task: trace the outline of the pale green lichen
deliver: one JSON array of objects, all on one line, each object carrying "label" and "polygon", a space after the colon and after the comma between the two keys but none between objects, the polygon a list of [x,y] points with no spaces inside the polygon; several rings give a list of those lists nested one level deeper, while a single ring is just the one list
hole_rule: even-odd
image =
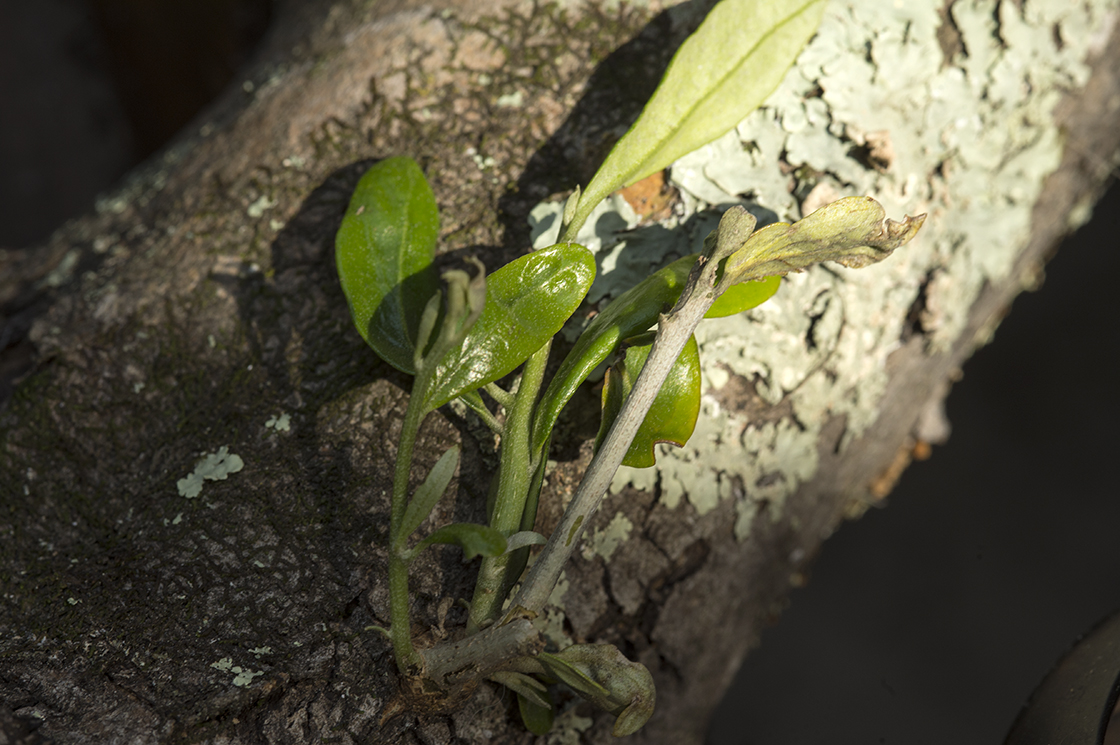
[{"label": "pale green lichen", "polygon": [[285,432],[290,431],[290,415],[286,413],[280,413],[282,414],[271,416],[265,423],[265,427]]},{"label": "pale green lichen", "polygon": [[211,663],[210,667],[217,669],[223,672],[233,673],[235,677],[231,681],[234,686],[241,687],[246,687],[251,684],[252,680],[256,677],[263,675],[264,671],[256,671],[238,666],[234,665],[231,657],[225,657],[216,662]]},{"label": "pale green lichen", "polygon": [[[996,2],[992,0],[957,0],[950,11],[964,50],[945,60],[938,42],[938,4],[860,0],[829,5],[820,29],[768,102],[725,136],[674,163],[670,180],[681,192],[684,209],[663,227],[693,226],[688,216],[709,207],[743,202],[760,217],[793,221],[834,198],[865,193],[881,202],[890,216],[929,213],[921,235],[887,262],[856,271],[830,265],[787,277],[776,297],[754,311],[701,324],[697,332],[707,393],[696,434],[684,449],[661,446],[656,468],[620,470],[611,488],[659,489],[664,504],[675,508],[684,496],[702,514],[726,498],[736,499],[736,536],[745,540],[760,503],[769,502],[771,517],[781,516],[783,500],[817,471],[817,437],[833,416],[846,419],[841,449],[871,426],[887,383],[886,362],[902,335],[904,319],[924,285],[921,322],[931,351],[946,351],[964,329],[971,306],[985,283],[1007,279],[1019,250],[1029,236],[1031,212],[1045,176],[1058,166],[1063,144],[1051,113],[1064,92],[1082,86],[1088,78],[1087,53],[1117,13],[1118,0]],[[638,231],[615,199],[587,223],[599,235],[600,270],[592,303],[632,285],[665,259],[691,252],[696,229],[668,244],[664,228],[647,242]],[[729,382],[732,374],[747,379],[767,404],[789,403],[793,417],[759,425],[720,408],[713,394]],[[538,224],[563,207],[533,210]]]},{"label": "pale green lichen", "polygon": [[267,210],[271,209],[277,205],[278,201],[270,198],[266,195],[262,195],[247,208],[247,215],[252,218],[260,218]]},{"label": "pale green lichen", "polygon": [[210,453],[197,463],[193,472],[187,476],[178,480],[177,487],[180,495],[189,499],[198,497],[201,492],[205,480],[224,480],[228,478],[229,474],[241,471],[244,465],[243,461],[238,455],[229,453],[227,446],[222,446],[217,453]]},{"label": "pale green lichen", "polygon": [[566,617],[562,609],[563,598],[570,586],[570,582],[564,572],[562,572],[551,594],[544,610],[534,621],[534,625],[551,648],[561,650],[571,645],[573,641],[564,630],[564,622]]},{"label": "pale green lichen", "polygon": [[582,741],[582,733],[589,729],[593,723],[592,718],[580,716],[573,705],[561,712],[555,717],[552,728],[544,740],[549,745],[579,745]]},{"label": "pale green lichen", "polygon": [[500,108],[518,108],[522,106],[523,102],[523,94],[520,90],[500,96],[496,101],[496,106]]},{"label": "pale green lichen", "polygon": [[604,560],[609,560],[621,543],[627,539],[634,526],[627,516],[620,512],[615,515],[605,528],[597,528],[591,536],[585,540],[582,552],[585,559],[589,559],[598,553]]}]

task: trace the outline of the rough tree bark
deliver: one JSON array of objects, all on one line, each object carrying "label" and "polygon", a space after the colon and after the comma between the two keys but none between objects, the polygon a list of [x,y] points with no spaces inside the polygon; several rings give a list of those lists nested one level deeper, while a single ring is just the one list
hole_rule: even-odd
[{"label": "rough tree bark", "polygon": [[[456,710],[380,720],[396,684],[390,650],[369,625],[388,623],[384,544],[394,448],[408,382],[373,356],[354,333],[332,263],[333,236],[357,178],[375,158],[404,153],[417,157],[432,181],[443,216],[443,250],[497,265],[528,246],[527,214],[536,202],[586,180],[650,92],[675,46],[703,15],[704,7],[506,5],[292,2],[282,5],[259,66],[173,146],[87,216],[62,228],[41,251],[5,254],[0,289],[6,332],[20,340],[3,371],[21,378],[1,413],[0,731],[9,741],[106,742],[528,742],[506,695],[487,686]],[[825,267],[791,279],[774,308],[705,331],[707,405],[698,440],[655,472],[622,474],[565,578],[566,592],[547,618],[555,634],[582,641],[610,641],[652,669],[658,688],[658,712],[633,742],[695,743],[739,663],[830,532],[886,493],[915,450],[945,434],[936,412],[960,364],[987,339],[1017,293],[1038,283],[1047,253],[1087,214],[1118,152],[1120,91],[1115,3],[958,1],[915,11],[871,1],[837,5],[773,104],[715,149],[715,159],[736,160],[769,186],[734,188],[735,178],[697,160],[674,177],[710,203],[741,192],[785,219],[840,192],[874,192],[893,214],[930,212],[924,234],[881,267],[857,274]],[[469,421],[445,410],[424,428],[418,461],[426,468],[456,439],[466,448],[457,488],[435,517],[480,521],[494,445]],[[472,570],[451,550],[431,553],[413,572],[416,630],[432,639],[455,633],[464,615],[444,599],[470,596]],[[548,531],[588,458],[586,400],[558,443],[537,528]],[[244,466],[186,499],[177,486],[201,457],[226,447]],[[564,714],[550,741],[606,741],[611,719],[576,705]]]}]

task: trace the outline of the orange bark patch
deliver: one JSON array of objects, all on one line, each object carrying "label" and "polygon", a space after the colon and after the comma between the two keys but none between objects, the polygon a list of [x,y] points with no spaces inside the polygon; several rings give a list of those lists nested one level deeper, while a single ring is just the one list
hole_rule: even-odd
[{"label": "orange bark patch", "polygon": [[643,221],[654,221],[662,219],[670,215],[677,198],[677,191],[671,186],[666,183],[664,171],[659,171],[619,191],[634,211],[641,216]]}]

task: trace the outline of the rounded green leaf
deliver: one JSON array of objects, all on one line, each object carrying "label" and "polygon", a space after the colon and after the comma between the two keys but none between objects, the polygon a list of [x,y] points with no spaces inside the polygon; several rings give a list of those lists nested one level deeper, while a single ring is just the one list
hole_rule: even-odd
[{"label": "rounded green leaf", "polygon": [[704,318],[718,318],[736,314],[757,307],[774,295],[780,286],[780,276],[772,276],[761,280],[745,282],[733,285],[721,294],[706,313]]},{"label": "rounded green leaf", "polygon": [[439,229],[438,211],[432,191],[417,163],[408,157],[394,157],[381,161],[370,168],[358,183],[336,236],[336,261],[341,284],[348,301],[354,323],[362,337],[382,359],[403,372],[414,373],[414,351],[417,331],[426,303],[440,288],[432,263]]},{"label": "rounded green leaf", "polygon": [[436,408],[461,395],[498,379],[511,372],[554,336],[583,300],[595,276],[594,256],[585,248],[575,243],[563,243],[539,250],[515,260],[487,277],[485,307],[459,348],[448,353],[438,364],[426,403],[429,408]]},{"label": "rounded green leaf", "polygon": [[[623,461],[623,465],[639,468],[655,466],[655,445],[660,442],[670,442],[682,447],[692,435],[699,414],[701,390],[701,376],[697,343],[693,335],[682,351],[643,421]],[[602,394],[602,420],[596,443],[596,449],[608,433],[639,375],[652,347],[652,343],[640,343],[627,349],[623,360],[608,371]]]}]

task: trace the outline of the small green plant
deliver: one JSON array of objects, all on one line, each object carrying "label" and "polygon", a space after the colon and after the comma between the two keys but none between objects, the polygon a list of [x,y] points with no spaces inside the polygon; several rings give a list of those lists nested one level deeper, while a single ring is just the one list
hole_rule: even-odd
[{"label": "small green plant", "polygon": [[[401,432],[391,502],[389,540],[390,638],[398,667],[415,691],[446,691],[489,677],[516,692],[525,724],[537,734],[549,731],[553,710],[548,685],[560,681],[617,718],[613,733],[626,735],[640,728],[653,712],[655,694],[650,672],[609,645],[579,644],[549,653],[529,621],[542,610],[566,562],[619,465],[652,466],[656,442],[685,443],[693,432],[700,405],[700,365],[693,331],[702,319],[741,312],[765,301],[778,289],[779,276],[827,259],[858,267],[881,260],[916,233],[923,217],[893,223],[874,200],[858,196],[834,202],[793,225],[779,223],[755,232],[755,218],[740,206],[727,210],[700,253],[673,262],[618,297],[589,324],[551,379],[545,380],[551,341],[586,296],[595,274],[593,255],[573,240],[595,206],[614,190],[661,170],[681,156],[725,133],[769,96],[820,22],[824,1],[723,0],[677,52],[663,80],[632,129],[618,143],[584,192],[577,189],[565,206],[560,242],[516,259],[488,275],[476,260],[473,275],[457,269],[438,277],[433,266],[439,221],[435,198],[416,162],[400,156],[379,161],[360,179],[337,236],[336,253],[340,279],[359,333],[382,359],[414,378]],[[458,446],[445,452],[414,493],[408,494],[414,444],[422,421],[430,412],[458,398],[500,436],[500,465],[487,503],[488,524],[448,524],[415,541],[414,536],[449,485],[459,460]],[[548,538],[532,532],[553,429],[570,398],[596,367],[618,354],[604,384],[602,421],[595,456],[559,525]],[[468,557],[483,556],[464,638],[421,651],[410,635],[408,572],[414,558],[432,543],[457,543]],[[545,544],[528,574],[522,579],[532,544]],[[497,384],[520,367],[518,382],[507,389]]]}]

